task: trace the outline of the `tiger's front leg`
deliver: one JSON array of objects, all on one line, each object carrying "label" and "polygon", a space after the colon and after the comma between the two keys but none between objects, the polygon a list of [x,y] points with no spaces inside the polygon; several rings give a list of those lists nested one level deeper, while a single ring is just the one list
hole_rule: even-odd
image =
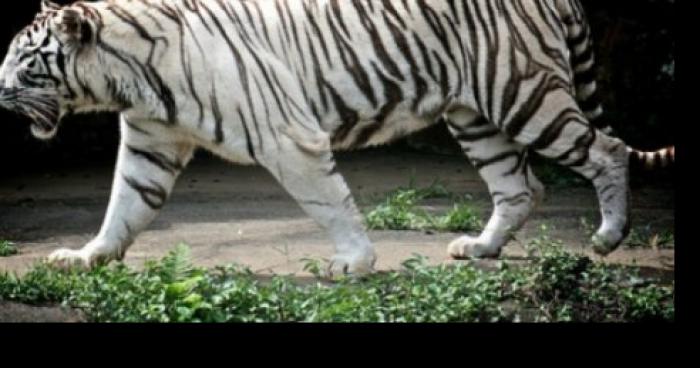
[{"label": "tiger's front leg", "polygon": [[57,266],[65,268],[75,267],[88,268],[115,260],[122,260],[128,248],[133,242],[138,234],[147,228],[165,204],[180,173],[191,159],[194,151],[194,145],[187,143],[178,143],[174,134],[168,128],[155,123],[131,123],[122,118],[121,125],[121,140],[110,202],[101,230],[97,236],[80,250],[62,249],[55,252],[49,257],[49,262]]}]

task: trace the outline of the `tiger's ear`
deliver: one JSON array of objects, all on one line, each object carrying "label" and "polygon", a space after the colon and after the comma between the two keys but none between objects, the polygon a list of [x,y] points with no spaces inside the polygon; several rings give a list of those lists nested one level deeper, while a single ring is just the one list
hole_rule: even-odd
[{"label": "tiger's ear", "polygon": [[90,21],[81,13],[74,9],[64,8],[59,10],[52,23],[53,25],[53,30],[57,35],[61,41],[67,44],[75,46],[81,46],[90,43],[93,39],[93,29]]},{"label": "tiger's ear", "polygon": [[41,3],[41,12],[46,12],[54,10],[58,10],[62,7],[60,5],[48,0],[42,0]]}]

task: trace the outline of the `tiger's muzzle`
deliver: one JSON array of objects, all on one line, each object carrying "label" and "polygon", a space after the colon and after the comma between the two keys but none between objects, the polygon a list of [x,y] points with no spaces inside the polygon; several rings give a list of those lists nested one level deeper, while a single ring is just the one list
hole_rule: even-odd
[{"label": "tiger's muzzle", "polygon": [[57,134],[60,111],[60,107],[56,93],[49,90],[37,88],[8,88],[0,87],[0,107],[28,117],[32,120],[31,129],[33,135],[38,139],[47,140],[52,138]]}]

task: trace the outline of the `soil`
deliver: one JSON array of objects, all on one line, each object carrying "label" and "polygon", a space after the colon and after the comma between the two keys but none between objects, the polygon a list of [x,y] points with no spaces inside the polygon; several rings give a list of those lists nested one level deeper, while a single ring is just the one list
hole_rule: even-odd
[{"label": "soil", "polygon": [[54,306],[45,307],[39,306],[30,306],[18,303],[4,302],[0,301],[0,323],[83,323],[87,321],[85,316],[81,312],[72,309]]},{"label": "soil", "polygon": [[[260,168],[235,166],[212,159],[197,159],[183,174],[169,202],[153,225],[139,237],[127,254],[126,263],[137,268],[143,265],[145,260],[161,258],[179,242],[191,246],[193,262],[199,266],[210,267],[236,263],[248,267],[262,277],[279,274],[305,278],[311,276],[303,271],[305,258],[327,259],[332,256],[332,246],[327,236],[298,206],[270,175]],[[98,232],[108,202],[114,167],[106,165],[84,165],[80,167],[18,174],[0,181],[0,239],[9,240],[19,245],[20,255],[0,259],[0,271],[21,273],[59,247],[80,248]],[[491,207],[488,191],[476,172],[463,158],[428,154],[367,151],[339,156],[339,166],[361,207],[368,209],[387,193],[414,180],[416,186],[428,186],[437,179],[451,191],[471,195],[484,220],[490,215]],[[606,258],[595,256],[590,249],[588,231],[580,219],[586,218],[590,224],[597,224],[600,218],[597,199],[591,186],[571,187],[556,185],[549,188],[547,200],[536,212],[514,242],[505,249],[502,259],[521,262],[528,257],[522,244],[537,236],[541,225],[548,224],[551,237],[563,240],[572,251],[589,255],[596,261],[642,267],[668,274],[674,271],[674,248],[624,247]],[[447,244],[459,235],[418,232],[377,231],[369,233],[379,256],[377,268],[384,271],[398,269],[403,261],[415,254],[426,256],[434,264],[453,262],[446,254]],[[632,199],[633,227],[650,227],[654,232],[673,231],[675,198],[672,185],[654,183],[633,188]],[[74,315],[63,315],[62,309],[42,309],[3,303],[0,307],[0,322],[14,314],[16,321],[75,320]],[[451,203],[438,201],[430,205],[436,210],[446,210]]]}]

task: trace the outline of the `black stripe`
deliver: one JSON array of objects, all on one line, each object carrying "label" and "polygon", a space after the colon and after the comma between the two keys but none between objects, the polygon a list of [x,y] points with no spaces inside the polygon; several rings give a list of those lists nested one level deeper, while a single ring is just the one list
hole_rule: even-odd
[{"label": "black stripe", "polygon": [[172,175],[175,175],[182,171],[184,168],[183,164],[169,158],[165,154],[158,152],[153,152],[144,150],[131,146],[126,146],[133,155],[143,158],[155,166]]},{"label": "black stripe", "polygon": [[144,203],[154,210],[160,210],[164,206],[168,196],[167,190],[161,185],[150,179],[150,185],[144,185],[140,183],[135,179],[129,176],[123,175],[123,178],[127,184],[139,194]]}]

